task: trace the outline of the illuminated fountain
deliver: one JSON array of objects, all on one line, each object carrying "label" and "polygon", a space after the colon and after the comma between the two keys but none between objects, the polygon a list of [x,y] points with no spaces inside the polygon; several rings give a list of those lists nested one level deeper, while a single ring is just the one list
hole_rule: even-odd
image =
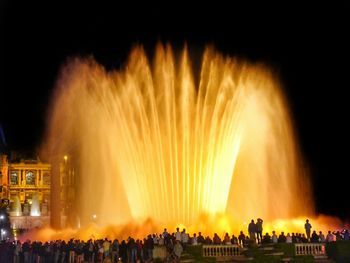
[{"label": "illuminated fountain", "polygon": [[31,203],[30,215],[33,216],[40,216],[40,204],[38,194],[33,194],[32,200]]},{"label": "illuminated fountain", "polygon": [[156,228],[173,227],[181,224],[193,231],[203,230],[222,230],[239,231],[253,218],[261,217],[267,222],[280,219],[292,219],[314,213],[309,183],[301,160],[287,106],[278,82],[272,72],[261,65],[255,65],[222,56],[211,49],[205,50],[199,76],[194,78],[189,57],[185,49],[180,59],[175,59],[170,47],[158,45],[154,61],[151,65],[141,47],[134,48],[124,70],[109,72],[91,59],[75,59],[69,62],[63,70],[59,80],[50,117],[47,145],[51,156],[63,156],[67,154],[74,156],[74,165],[79,171],[77,190],[77,212],[82,226],[96,220],[100,226],[138,222],[150,219],[158,223]]},{"label": "illuminated fountain", "polygon": [[19,216],[23,215],[22,214],[22,210],[20,201],[18,195],[15,195],[13,199],[13,203],[10,215]]}]

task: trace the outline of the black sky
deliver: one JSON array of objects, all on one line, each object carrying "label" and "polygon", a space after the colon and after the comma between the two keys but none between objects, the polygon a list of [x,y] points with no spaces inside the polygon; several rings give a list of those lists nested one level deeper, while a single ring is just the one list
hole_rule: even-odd
[{"label": "black sky", "polygon": [[108,68],[117,68],[122,66],[133,44],[139,43],[144,45],[147,51],[151,52],[158,41],[170,42],[180,50],[186,40],[195,57],[200,58],[200,52],[207,43],[214,44],[218,50],[228,55],[244,57],[252,61],[260,61],[271,65],[279,74],[287,94],[302,150],[310,169],[314,184],[317,212],[337,215],[350,220],[349,206],[346,201],[349,195],[349,153],[348,103],[349,73],[349,43],[346,39],[350,33],[349,6],[345,1],[328,3],[306,4],[298,4],[294,1],[265,4],[248,1],[244,4],[225,4],[219,1],[195,5],[179,1],[162,5],[149,3],[109,4],[99,0],[99,4],[74,4],[61,1],[39,4],[32,1],[2,1],[0,5],[0,40],[1,44],[0,63],[0,120],[10,149],[35,150],[40,143],[44,132],[46,113],[50,98],[59,69],[68,57],[79,55],[83,56],[92,55]]}]

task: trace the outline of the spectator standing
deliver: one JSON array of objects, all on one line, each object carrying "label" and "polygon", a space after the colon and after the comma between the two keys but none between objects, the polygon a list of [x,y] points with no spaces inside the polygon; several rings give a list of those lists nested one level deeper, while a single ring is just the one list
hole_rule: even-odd
[{"label": "spectator standing", "polygon": [[256,228],[256,232],[258,243],[259,244],[261,243],[262,239],[263,224],[263,220],[260,218],[258,218],[257,221],[256,226],[255,224]]},{"label": "spectator standing", "polygon": [[307,219],[305,224],[304,226],[306,233],[306,234],[308,241],[310,241],[311,229],[312,227],[310,223],[309,224],[309,219]]},{"label": "spectator standing", "polygon": [[255,241],[256,230],[256,226],[253,219],[252,219],[250,224],[248,226],[248,231],[250,240]]}]

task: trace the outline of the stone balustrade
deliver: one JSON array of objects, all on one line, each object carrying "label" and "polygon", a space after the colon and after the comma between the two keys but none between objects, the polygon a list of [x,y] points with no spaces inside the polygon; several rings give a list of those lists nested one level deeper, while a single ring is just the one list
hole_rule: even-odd
[{"label": "stone balustrade", "polygon": [[299,243],[297,244],[295,244],[295,255],[297,256],[310,255],[317,256],[322,255],[326,255],[325,243]]},{"label": "stone balustrade", "polygon": [[241,254],[241,248],[237,245],[203,245],[203,257],[229,257],[240,256]]}]

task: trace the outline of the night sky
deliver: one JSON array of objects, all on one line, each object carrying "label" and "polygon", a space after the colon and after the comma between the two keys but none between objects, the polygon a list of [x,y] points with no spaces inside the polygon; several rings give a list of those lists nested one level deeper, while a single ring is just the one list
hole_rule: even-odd
[{"label": "night sky", "polygon": [[349,87],[349,52],[350,12],[349,4],[344,1],[321,4],[284,4],[257,4],[248,0],[246,4],[227,5],[214,0],[211,4],[192,5],[179,1],[173,4],[168,3],[163,5],[131,3],[127,5],[110,5],[101,1],[96,5],[64,3],[59,1],[44,5],[26,1],[8,1],[0,0],[0,124],[4,131],[9,149],[35,151],[42,141],[49,102],[59,69],[68,58],[74,56],[92,56],[109,69],[122,67],[132,46],[141,43],[151,55],[158,40],[172,44],[175,50],[181,50],[186,41],[193,58],[200,62],[201,52],[206,44],[212,44],[222,53],[268,64],[278,73],[290,104],[292,115],[304,158],[309,167],[314,187],[317,212],[339,216],[344,219],[350,219],[349,198],[349,119],[348,115]]}]

